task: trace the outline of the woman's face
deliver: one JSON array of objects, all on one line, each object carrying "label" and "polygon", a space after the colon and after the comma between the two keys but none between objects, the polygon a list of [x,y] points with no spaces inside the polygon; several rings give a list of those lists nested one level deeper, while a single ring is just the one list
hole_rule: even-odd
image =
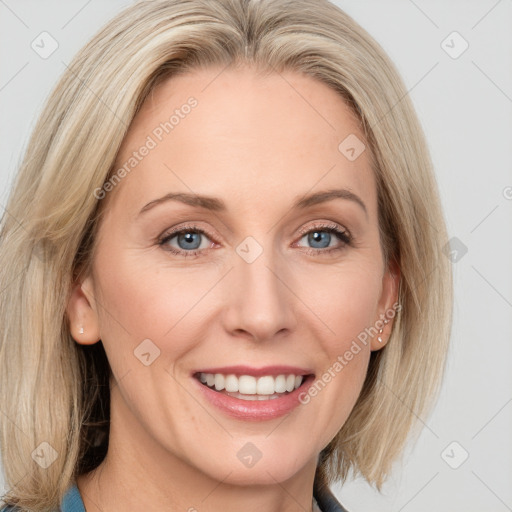
[{"label": "woman's face", "polygon": [[[338,94],[319,81],[291,72],[259,76],[250,68],[234,69],[212,68],[192,71],[162,83],[150,96],[132,124],[116,161],[120,182],[106,188],[106,209],[99,230],[91,273],[74,291],[68,308],[75,340],[86,345],[102,339],[113,373],[111,442],[130,447],[139,461],[149,457],[164,469],[177,462],[211,477],[238,484],[282,482],[304,468],[316,465],[317,456],[348,418],[363,385],[371,352],[385,345],[392,322],[387,323],[380,343],[373,328],[396,300],[397,280],[384,267],[379,240],[376,186],[358,122]],[[282,393],[303,382],[296,391]]]}]

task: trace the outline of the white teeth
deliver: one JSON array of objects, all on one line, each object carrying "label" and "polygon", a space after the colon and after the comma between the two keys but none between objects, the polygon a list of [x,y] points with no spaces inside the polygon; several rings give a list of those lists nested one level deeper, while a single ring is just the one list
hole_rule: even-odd
[{"label": "white teeth", "polygon": [[238,378],[238,387],[239,387],[238,391],[242,394],[248,395],[256,394],[257,382],[255,376],[243,375]]},{"label": "white teeth", "polygon": [[[237,376],[233,374],[226,375],[222,374],[200,373],[198,378],[202,383],[214,388],[218,391],[224,390],[233,396],[244,399],[256,400],[264,400],[278,398],[277,394],[282,394],[286,392],[290,392],[297,388],[302,384],[303,376],[290,374],[286,375],[282,374],[274,377],[269,375],[257,378],[250,375],[245,375]],[[253,398],[254,394],[259,396]]]},{"label": "white teeth", "polygon": [[286,376],[284,375],[280,375],[275,378],[274,388],[276,393],[284,393],[286,390]]},{"label": "white teeth", "polygon": [[214,385],[216,390],[220,390],[224,389],[225,385],[225,379],[224,375],[220,374],[215,374],[214,381]]},{"label": "white teeth", "polygon": [[274,378],[271,376],[265,376],[258,379],[257,384],[256,391],[258,395],[269,395],[275,393],[275,387]]},{"label": "white teeth", "polygon": [[225,378],[225,387],[226,391],[231,392],[238,392],[239,390],[239,385],[238,380],[236,376],[231,374],[232,375],[227,375]]}]

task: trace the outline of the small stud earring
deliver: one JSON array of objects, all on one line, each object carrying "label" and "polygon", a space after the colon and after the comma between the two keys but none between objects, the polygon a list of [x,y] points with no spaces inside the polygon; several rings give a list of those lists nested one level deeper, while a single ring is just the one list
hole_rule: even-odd
[{"label": "small stud earring", "polygon": [[[382,327],[379,331],[379,337],[378,335],[377,339],[381,344],[383,341],[383,340],[381,336],[383,332],[383,328]],[[387,324],[389,321],[386,319],[384,319],[384,324]]]},{"label": "small stud earring", "polygon": [[80,327],[79,332],[81,334],[85,333],[84,332],[84,328],[82,327]]}]

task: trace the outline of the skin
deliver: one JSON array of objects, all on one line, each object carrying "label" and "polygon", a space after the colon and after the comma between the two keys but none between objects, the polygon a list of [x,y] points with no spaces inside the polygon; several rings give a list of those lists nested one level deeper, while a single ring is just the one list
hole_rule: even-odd
[{"label": "skin", "polygon": [[[385,268],[379,240],[376,184],[366,151],[350,162],[337,148],[350,133],[365,140],[355,117],[337,93],[315,79],[292,71],[262,76],[250,67],[223,70],[217,67],[191,71],[160,84],[134,119],[116,162],[120,167],[146,140],[153,130],[193,96],[199,104],[107,195],[91,272],[74,285],[68,306],[72,335],[79,344],[92,344],[102,340],[113,372],[109,454],[98,469],[77,479],[88,512],[144,509],[150,503],[153,510],[197,510],[201,512],[252,510],[281,511],[311,510],[313,482],[318,455],[346,421],[363,386],[371,351],[381,349],[387,341],[393,321],[385,325],[381,343],[374,336],[315,398],[283,417],[264,421],[245,421],[229,417],[205,400],[191,385],[191,371],[204,367],[248,364],[257,367],[280,363],[312,369],[318,379],[350,346],[359,333],[369,328],[397,301],[399,273],[395,267]],[[165,202],[139,215],[144,205],[170,192],[185,192],[219,197],[227,204],[226,212],[215,212],[174,201]],[[175,227],[186,227],[190,222],[208,233],[201,238],[200,255],[186,257],[169,252],[169,247],[186,252],[186,244],[175,238],[162,247],[157,240]],[[291,209],[294,201],[306,194],[333,188],[346,188],[361,198],[368,213],[353,200],[335,199],[300,210]],[[333,234],[316,246],[301,231],[333,224],[352,235],[354,241],[347,245]],[[264,251],[253,263],[247,263],[235,250],[250,235]],[[147,367],[133,353],[144,339],[151,339],[161,354]],[[263,453],[261,459],[249,469],[237,457],[237,452],[250,441]]]}]

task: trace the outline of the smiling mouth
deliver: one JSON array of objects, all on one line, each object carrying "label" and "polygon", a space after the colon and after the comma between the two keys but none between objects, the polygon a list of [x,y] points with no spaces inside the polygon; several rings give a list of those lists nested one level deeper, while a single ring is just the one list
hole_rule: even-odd
[{"label": "smiling mouth", "polygon": [[273,376],[269,375],[258,377],[250,375],[242,375],[198,372],[193,376],[205,386],[212,390],[222,394],[243,400],[253,401],[274,400],[290,394],[302,386],[304,382],[310,375],[281,374]]}]

